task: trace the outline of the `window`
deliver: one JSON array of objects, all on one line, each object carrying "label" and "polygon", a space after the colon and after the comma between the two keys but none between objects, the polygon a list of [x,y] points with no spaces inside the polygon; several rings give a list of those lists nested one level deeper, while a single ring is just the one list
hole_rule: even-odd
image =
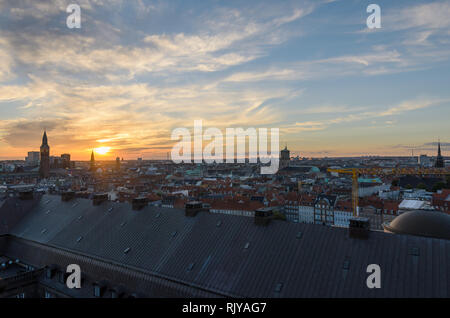
[{"label": "window", "polygon": [[20,293],[15,297],[18,298],[25,298],[25,293]]},{"label": "window", "polygon": [[44,297],[47,298],[53,298],[53,296],[50,292],[46,291],[45,292]]},{"label": "window", "polygon": [[94,288],[94,296],[96,297],[100,297],[101,295],[101,289],[99,285],[95,285]]},{"label": "window", "polygon": [[59,281],[61,284],[65,284],[65,274],[62,270],[60,273],[59,271],[59,277],[58,275]]}]

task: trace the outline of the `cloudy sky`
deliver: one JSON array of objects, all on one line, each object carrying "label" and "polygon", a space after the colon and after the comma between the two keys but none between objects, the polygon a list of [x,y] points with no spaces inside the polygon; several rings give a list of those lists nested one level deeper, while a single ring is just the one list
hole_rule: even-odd
[{"label": "cloudy sky", "polygon": [[[110,147],[111,151],[103,157],[148,158],[165,158],[172,147],[171,130],[177,127],[192,128],[194,120],[202,118],[204,127],[268,127],[280,127],[280,142],[301,156],[408,155],[414,146],[416,153],[435,154],[437,138],[443,143],[444,154],[450,150],[450,1],[382,0],[247,1],[191,0],[150,1],[138,0],[59,0],[49,1],[19,0],[0,0],[0,159],[24,158],[27,151],[39,149],[43,130],[47,129],[52,155],[70,152],[75,159],[88,160],[91,148]],[[368,30],[366,6],[374,2],[381,6],[381,29]],[[68,29],[66,8],[72,2],[81,6],[81,29]]]}]

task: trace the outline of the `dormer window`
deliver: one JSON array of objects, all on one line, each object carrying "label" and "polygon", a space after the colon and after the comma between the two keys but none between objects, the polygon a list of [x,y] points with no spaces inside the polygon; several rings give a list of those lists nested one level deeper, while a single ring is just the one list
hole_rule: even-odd
[{"label": "dormer window", "polygon": [[62,271],[61,270],[58,274],[58,279],[61,284],[65,284],[65,274],[67,274]]},{"label": "dormer window", "polygon": [[96,297],[100,297],[101,295],[101,287],[98,285],[94,285],[94,296]]},{"label": "dormer window", "polygon": [[46,278],[48,279],[52,279],[57,269],[57,266],[56,265],[52,265],[48,267],[47,266],[45,273]]},{"label": "dormer window", "polygon": [[93,285],[93,291],[94,297],[102,297],[103,294],[106,288],[107,282],[105,281],[101,281],[99,282],[95,282]]}]

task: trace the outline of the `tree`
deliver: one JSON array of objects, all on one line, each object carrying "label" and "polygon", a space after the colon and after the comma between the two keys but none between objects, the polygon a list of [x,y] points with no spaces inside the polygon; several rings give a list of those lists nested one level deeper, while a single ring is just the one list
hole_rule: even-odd
[{"label": "tree", "polygon": [[419,183],[416,188],[419,189],[421,189],[426,190],[427,188],[427,186],[423,183]]},{"label": "tree", "polygon": [[393,186],[397,187],[399,184],[399,180],[398,179],[394,179],[391,184]]},{"label": "tree", "polygon": [[274,219],[285,220],[286,220],[286,216],[282,213],[277,211],[274,211],[273,214]]},{"label": "tree", "polygon": [[407,189],[411,189],[414,187],[410,184],[408,184],[404,187]]},{"label": "tree", "polygon": [[437,192],[437,191],[442,189],[445,188],[446,184],[443,182],[438,182],[434,184],[433,187],[433,192]]}]

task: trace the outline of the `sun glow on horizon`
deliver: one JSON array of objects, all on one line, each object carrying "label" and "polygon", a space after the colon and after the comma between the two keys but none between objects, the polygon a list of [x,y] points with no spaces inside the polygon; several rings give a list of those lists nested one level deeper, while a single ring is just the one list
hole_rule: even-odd
[{"label": "sun glow on horizon", "polygon": [[99,147],[94,149],[95,153],[102,155],[104,155],[108,154],[108,152],[112,149],[109,147]]}]

